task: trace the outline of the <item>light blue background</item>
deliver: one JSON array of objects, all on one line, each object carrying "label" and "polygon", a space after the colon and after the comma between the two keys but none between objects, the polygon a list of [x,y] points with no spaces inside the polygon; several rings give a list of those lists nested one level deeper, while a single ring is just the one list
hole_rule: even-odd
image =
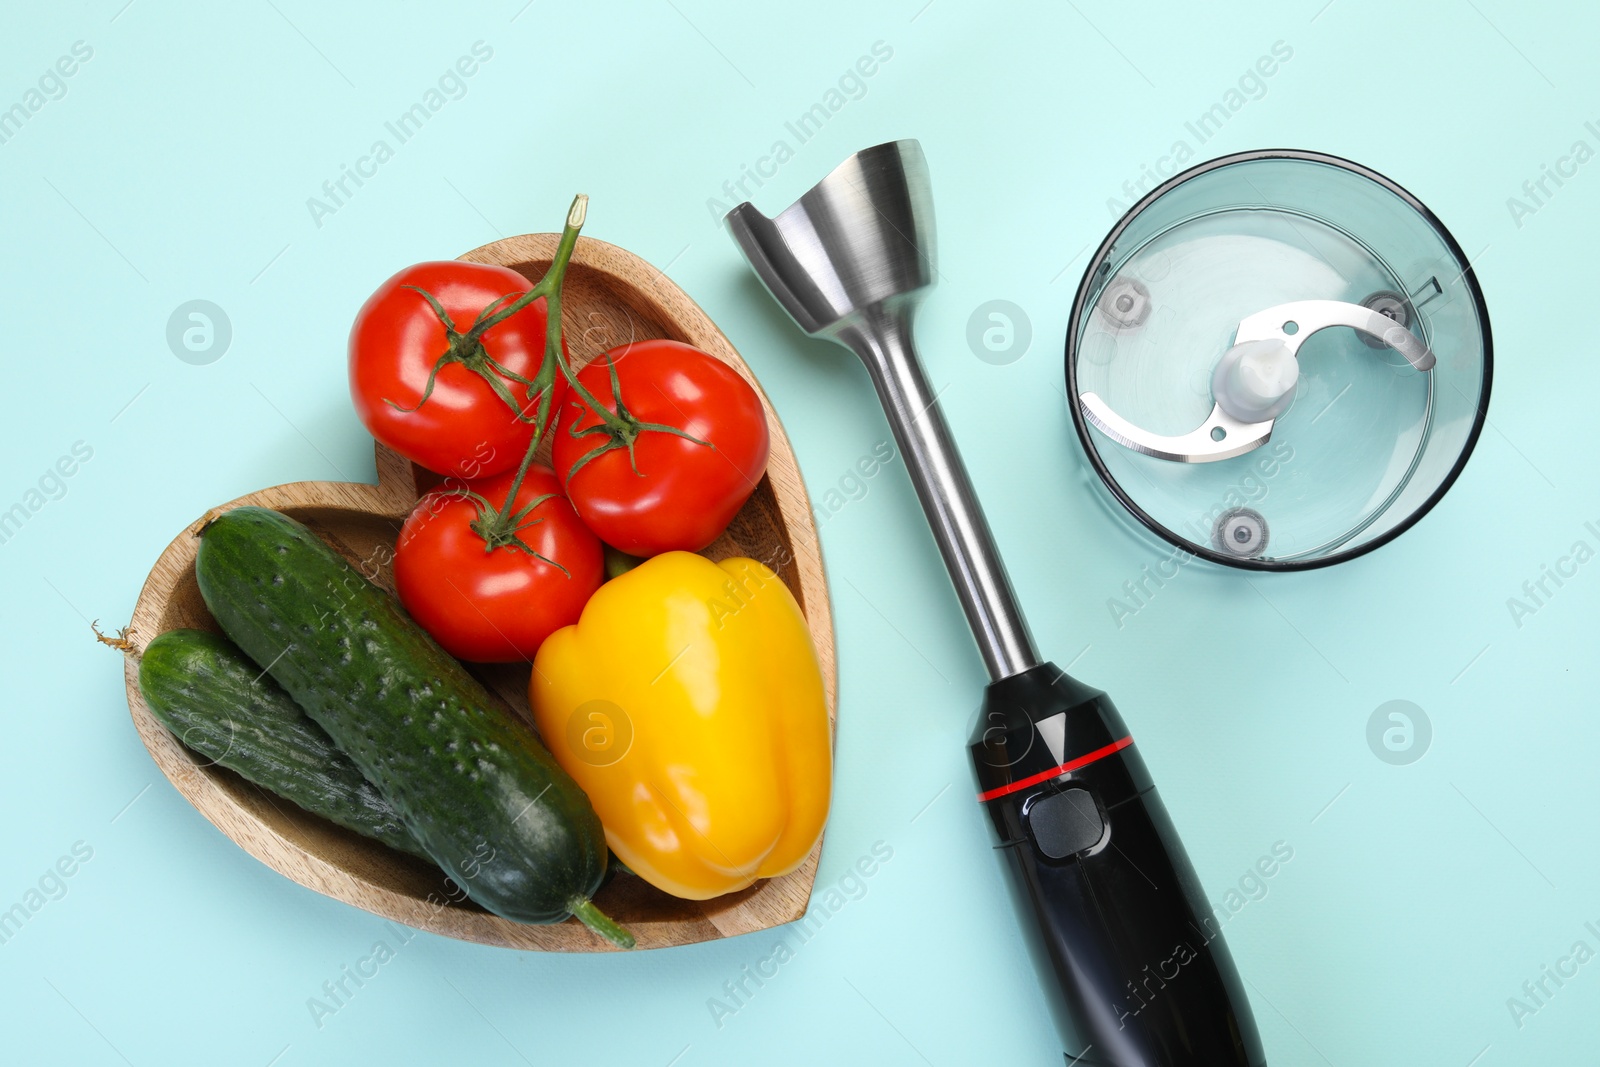
[{"label": "light blue background", "polygon": [[[1506,202],[1600,120],[1593,7],[1489,0],[997,5],[961,0],[744,5],[704,0],[367,5],[255,0],[235,5],[105,2],[12,6],[0,44],[0,108],[80,39],[94,56],[0,151],[5,384],[1,510],[81,439],[94,455],[0,550],[5,721],[0,909],[81,839],[94,856],[0,953],[0,1044],[13,1064],[722,1063],[1049,1064],[1060,1056],[972,791],[964,747],[982,672],[898,462],[821,527],[838,627],[841,682],[836,795],[818,887],[884,840],[894,858],[720,1030],[706,1001],[772,948],[778,932],[635,956],[534,956],[419,936],[319,1030],[305,1001],[388,932],[380,920],[291,884],[229,844],[158,775],[127,720],[119,658],[90,641],[88,620],[125,621],[148,567],[175,533],[212,504],[281,481],[373,477],[371,446],[345,398],[344,336],[360,300],[398,266],[557,224],[575,190],[593,196],[586,233],[628,247],[669,272],[729,334],[774,397],[816,497],[888,435],[864,377],[846,355],[803,340],[757,291],[706,206],[879,40],[894,56],[756,195],[760,207],[782,207],[852,150],[901,135],[921,138],[934,172],[943,280],[919,319],[924,354],[1044,650],[1117,698],[1215,901],[1279,840],[1295,855],[1226,926],[1273,1065],[1560,1064],[1594,1060],[1600,962],[1589,963],[1518,1029],[1505,1002],[1600,922],[1595,649],[1600,563],[1590,563],[1518,628],[1505,602],[1597,524],[1593,255],[1600,163],[1591,163],[1518,227]],[[1165,550],[1135,537],[1095,498],[1063,406],[1061,348],[1072,291],[1116,197],[1278,40],[1294,55],[1196,156],[1263,147],[1310,147],[1357,159],[1399,180],[1433,208],[1476,261],[1492,313],[1499,362],[1490,423],[1458,487],[1418,527],[1372,556],[1317,574],[1251,577],[1194,564],[1119,630],[1104,601]],[[479,39],[494,58],[338,212],[315,226],[305,203]],[[1364,739],[1369,714],[1388,699],[1414,700],[1433,721],[1432,749],[1409,767],[1381,763]],[[980,362],[963,341],[971,311],[994,297],[1017,302],[1032,319],[1032,348],[1007,367]],[[208,367],[174,359],[163,334],[176,305],[215,300],[232,319],[232,348]]]}]

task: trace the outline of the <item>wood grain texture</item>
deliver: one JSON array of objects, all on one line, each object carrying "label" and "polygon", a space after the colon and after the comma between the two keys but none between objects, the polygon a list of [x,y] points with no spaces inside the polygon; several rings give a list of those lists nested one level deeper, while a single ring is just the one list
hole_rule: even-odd
[{"label": "wood grain texture", "polygon": [[[574,920],[550,926],[515,924],[456,898],[438,869],[321,820],[195,755],[153,718],[137,687],[138,658],[129,655],[125,667],[128,702],[135,726],[157,765],[192,805],[238,845],[273,869],[310,889],[406,925],[469,941],[543,951],[607,951],[612,947]],[[726,337],[682,290],[646,262],[616,246],[580,237],[564,285],[564,328],[571,357],[579,365],[630,339],[665,337],[695,345],[736,369],[760,394],[769,422],[772,446],[766,476],[721,538],[703,553],[716,560],[742,554],[765,562],[783,578],[805,613],[822,669],[831,728],[836,714],[837,680],[831,610],[811,507],[790,443],[764,391]],[[248,494],[223,506],[258,505],[277,509],[305,523],[380,585],[392,591],[392,543],[413,502],[438,479],[381,446],[377,447],[378,485],[302,481]],[[804,915],[822,846],[820,840],[800,870],[709,901],[679,901],[629,874],[617,874],[595,895],[598,906],[634,931],[641,949],[686,944],[770,928]],[[217,629],[199,594],[193,568],[203,516],[182,531],[157,560],[140,593],[131,623],[137,646],[177,626]],[[472,250],[462,259],[508,266],[536,281],[554,256],[557,234],[517,236]],[[469,668],[516,713],[528,717],[526,664]]]}]

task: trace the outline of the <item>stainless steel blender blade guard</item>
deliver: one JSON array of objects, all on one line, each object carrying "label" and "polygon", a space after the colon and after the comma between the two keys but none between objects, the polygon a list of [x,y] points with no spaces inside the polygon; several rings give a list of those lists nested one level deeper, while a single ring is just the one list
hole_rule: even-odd
[{"label": "stainless steel blender blade guard", "polygon": [[934,226],[927,166],[918,141],[900,139],[853,154],[790,207],[770,219],[745,202],[727,215],[727,226],[768,290],[807,333],[832,339],[854,351],[867,366],[991,679],[1009,678],[1038,664],[1038,657],[971,484],[915,350],[910,317],[918,295],[934,280]]},{"label": "stainless steel blender blade guard", "polygon": [[768,290],[808,334],[833,336],[859,318],[911,300],[935,279],[934,216],[926,161],[918,141],[901,139],[856,152],[786,210],[769,219],[747,202],[734,207],[724,221]]}]

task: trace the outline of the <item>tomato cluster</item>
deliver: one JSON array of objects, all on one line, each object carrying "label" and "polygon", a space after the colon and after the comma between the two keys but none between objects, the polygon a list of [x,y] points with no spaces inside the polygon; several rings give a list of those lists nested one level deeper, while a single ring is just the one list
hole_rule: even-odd
[{"label": "tomato cluster", "polygon": [[[770,439],[762,401],[752,386],[729,366],[690,345],[668,340],[634,341],[602,354],[574,374],[559,336],[560,279],[577,234],[572,218],[550,273],[536,287],[508,268],[454,261],[419,263],[391,277],[363,304],[350,335],[350,388],[358,416],[377,440],[446,480],[421,498],[399,534],[394,564],[398,595],[410,614],[454,656],[477,663],[531,660],[545,636],[576,620],[605,574],[603,543],[634,557],[704,548],[717,538],[756,487],[765,470]],[[533,453],[550,437],[553,469],[536,462]]]}]

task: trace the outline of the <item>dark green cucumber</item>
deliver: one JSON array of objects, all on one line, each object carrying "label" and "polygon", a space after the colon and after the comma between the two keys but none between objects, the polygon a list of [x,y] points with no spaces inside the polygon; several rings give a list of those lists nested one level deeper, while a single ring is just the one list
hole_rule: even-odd
[{"label": "dark green cucumber", "polygon": [[139,687],[150,710],[180,741],[212,762],[231,769],[249,781],[317,815],[404,852],[429,858],[388,800],[364,777],[359,769],[272,679],[226,638],[206,631],[179,629],[158,635],[146,648],[140,660]]},{"label": "dark green cucumber", "polygon": [[242,507],[224,513],[203,529],[195,567],[202,597],[224,631],[273,676],[391,802],[428,853],[479,905],[508,919],[533,923],[559,922],[572,914],[620,945],[631,946],[633,937],[598,912],[589,900],[605,874],[608,851],[600,822],[582,789],[558,765],[528,725],[500,706],[470,674],[403,612],[395,598],[376,587],[304,525],[268,508]]}]

